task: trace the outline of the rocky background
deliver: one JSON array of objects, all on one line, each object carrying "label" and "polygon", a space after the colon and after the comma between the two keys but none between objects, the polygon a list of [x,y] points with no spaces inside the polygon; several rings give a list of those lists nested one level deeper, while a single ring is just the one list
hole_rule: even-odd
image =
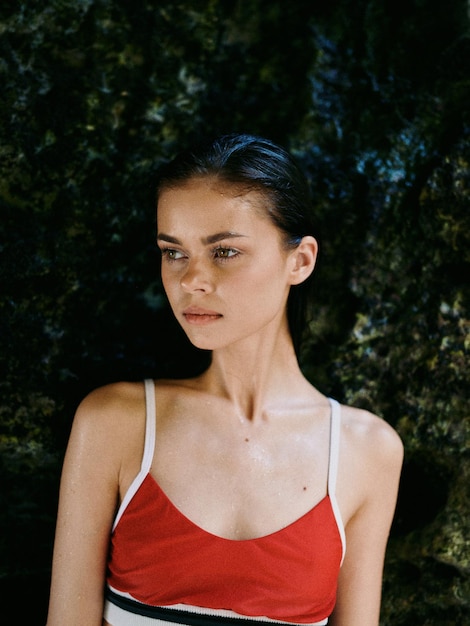
[{"label": "rocky background", "polygon": [[334,1],[228,0],[185,1],[51,0],[44,2],[2,0],[0,8],[0,593],[2,608],[16,610],[15,624],[40,625],[45,621],[60,468],[73,413],[80,399],[93,387],[116,380],[188,373],[202,366],[207,356],[192,350],[171,321],[161,289],[154,237],[154,180],[157,166],[200,135],[237,131],[255,132],[277,140],[295,153],[311,180],[322,253],[317,274],[314,314],[301,359],[307,376],[323,391],[345,402],[373,410],[397,428],[407,449],[402,484],[386,563],[381,626],[457,626],[470,618],[470,426],[468,408],[470,153],[470,9],[467,0],[338,0]]}]

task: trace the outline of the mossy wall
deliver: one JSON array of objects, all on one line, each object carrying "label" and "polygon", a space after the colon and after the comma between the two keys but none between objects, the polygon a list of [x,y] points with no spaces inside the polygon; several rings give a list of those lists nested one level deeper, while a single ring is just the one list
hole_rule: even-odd
[{"label": "mossy wall", "polygon": [[[311,180],[321,249],[313,319],[302,356],[304,370],[315,385],[339,400],[374,410],[397,428],[405,444],[405,466],[385,571],[381,626],[454,626],[468,621],[470,605],[468,354],[469,333],[470,47],[468,5],[464,0],[389,2],[380,1],[284,2],[277,0],[171,2],[91,0],[10,3],[0,5],[0,168],[0,390],[0,592],[7,605],[21,606],[23,623],[44,623],[60,468],[74,409],[91,388],[115,380],[190,373],[202,364],[206,356],[193,351],[170,318],[161,289],[154,239],[154,179],[157,166],[200,135],[236,131],[259,132],[294,150]],[[23,603],[25,589],[36,596],[36,603]]]}]

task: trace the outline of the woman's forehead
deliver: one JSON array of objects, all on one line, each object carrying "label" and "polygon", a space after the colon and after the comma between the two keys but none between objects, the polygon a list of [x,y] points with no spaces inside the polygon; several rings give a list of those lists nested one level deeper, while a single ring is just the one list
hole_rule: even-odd
[{"label": "woman's forehead", "polygon": [[191,234],[200,239],[207,238],[207,234],[223,232],[235,232],[248,237],[267,236],[269,231],[272,235],[280,236],[279,229],[273,223],[268,212],[266,199],[258,190],[253,190],[241,192],[241,188],[236,189],[234,185],[207,184],[207,181],[193,180],[182,186],[169,188],[161,192],[157,214],[157,231],[181,240]]},{"label": "woman's forehead", "polygon": [[267,193],[246,184],[223,181],[213,176],[191,178],[171,187],[164,187],[160,192],[158,200],[158,213],[167,210],[173,211],[179,208],[183,209],[196,210],[202,206],[220,211],[237,208],[253,209],[261,217],[266,217],[269,200]]},{"label": "woman's forehead", "polygon": [[163,185],[159,192],[159,197],[168,192],[182,190],[192,189],[198,187],[208,189],[225,196],[236,197],[251,195],[263,198],[269,194],[268,190],[264,190],[262,186],[251,182],[229,181],[215,174],[205,174],[203,175],[195,175],[183,180],[166,185]]}]

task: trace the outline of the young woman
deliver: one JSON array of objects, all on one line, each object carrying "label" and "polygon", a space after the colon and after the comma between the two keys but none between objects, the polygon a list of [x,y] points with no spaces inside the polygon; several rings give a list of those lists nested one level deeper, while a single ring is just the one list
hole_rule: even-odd
[{"label": "young woman", "polygon": [[305,181],[288,153],[266,139],[232,134],[178,158],[163,170],[158,189],[157,242],[162,254],[162,280],[171,308],[193,345],[212,352],[209,368],[196,378],[113,384],[94,391],[82,402],[75,417],[64,464],[55,545],[48,626],[152,626],[156,624],[286,624],[350,626],[378,626],[384,553],[395,506],[403,453],[401,442],[394,430],[381,419],[365,411],[340,405],[319,392],[301,373],[296,354],[317,247],[309,217],[309,195]]}]

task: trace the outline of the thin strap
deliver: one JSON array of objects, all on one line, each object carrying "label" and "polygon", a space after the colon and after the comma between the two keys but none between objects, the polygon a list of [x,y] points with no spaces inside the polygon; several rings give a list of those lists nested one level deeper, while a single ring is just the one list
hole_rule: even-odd
[{"label": "thin strap", "polygon": [[154,454],[156,435],[156,415],[155,392],[155,386],[154,381],[150,379],[146,379],[144,382],[145,387],[146,407],[146,426],[144,450],[141,467],[141,473],[147,474],[150,470]]},{"label": "thin strap", "polygon": [[344,526],[336,496],[336,486],[338,470],[341,426],[341,406],[336,400],[329,398],[331,410],[330,425],[330,440],[327,488],[338,529],[341,538],[343,549],[341,565],[344,559],[346,548],[346,540]]},{"label": "thin strap", "polygon": [[328,494],[334,497],[336,490],[339,455],[339,449],[341,413],[341,409],[339,404],[336,400],[329,398],[331,410],[330,423],[330,442],[329,455],[328,478]]},{"label": "thin strap", "polygon": [[114,530],[128,505],[149,472],[153,458],[156,435],[156,419],[155,390],[154,381],[147,378],[144,382],[146,407],[146,422],[144,448],[140,471],[134,479],[124,497],[119,508],[113,524],[113,530]]}]

